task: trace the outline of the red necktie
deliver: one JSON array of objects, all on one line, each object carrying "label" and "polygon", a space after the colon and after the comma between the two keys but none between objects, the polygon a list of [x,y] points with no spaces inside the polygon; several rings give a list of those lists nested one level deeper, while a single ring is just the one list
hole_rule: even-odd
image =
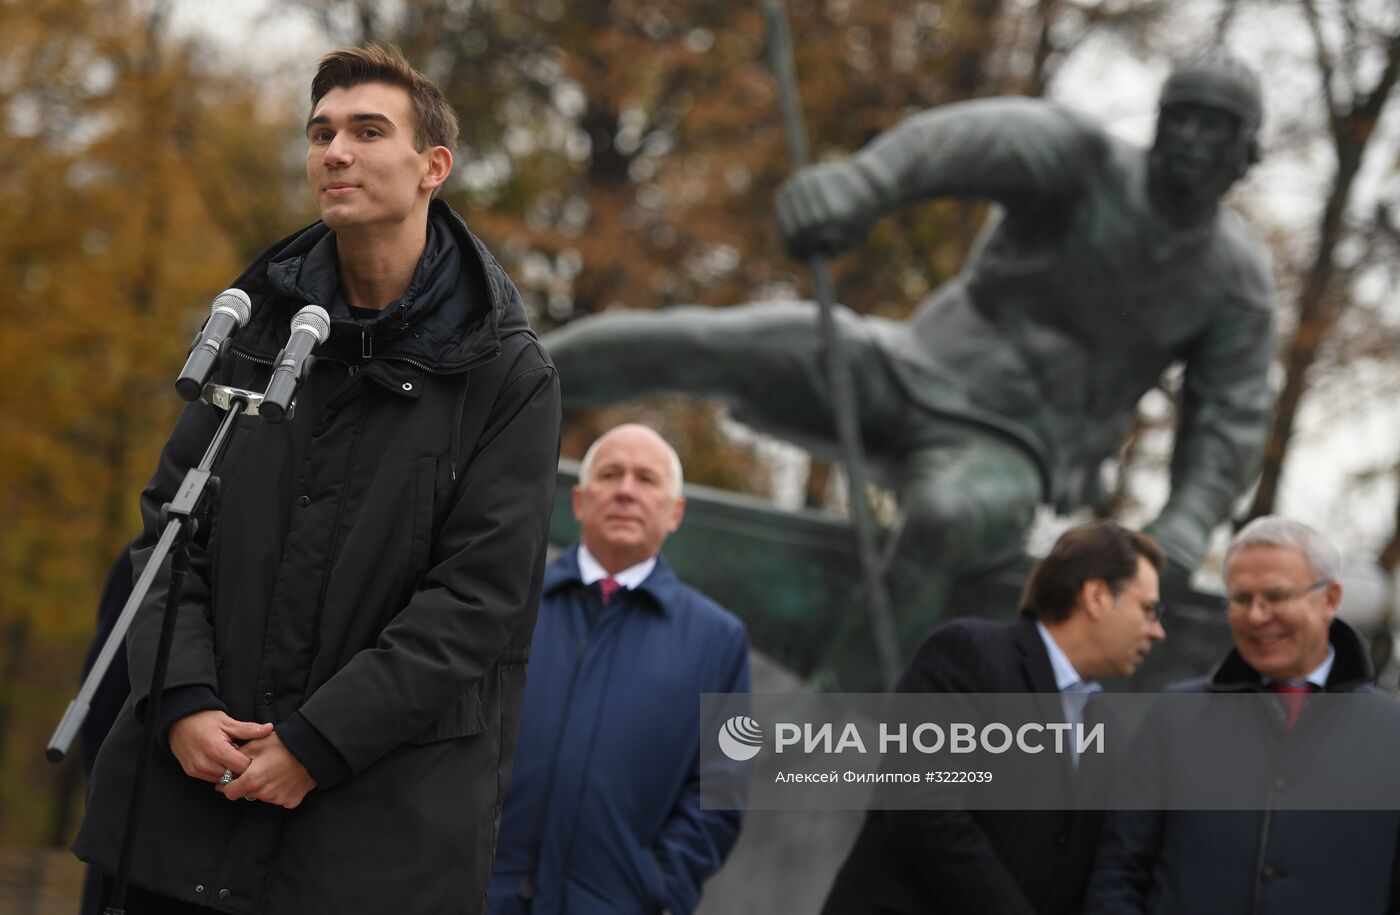
[{"label": "red necktie", "polygon": [[1286,712],[1285,725],[1285,730],[1291,730],[1298,720],[1308,695],[1318,689],[1313,683],[1303,683],[1299,684],[1282,681],[1276,681],[1269,685],[1270,691],[1278,695],[1283,703]]},{"label": "red necktie", "polygon": [[620,584],[610,576],[599,581],[602,603],[605,607],[619,588]]}]

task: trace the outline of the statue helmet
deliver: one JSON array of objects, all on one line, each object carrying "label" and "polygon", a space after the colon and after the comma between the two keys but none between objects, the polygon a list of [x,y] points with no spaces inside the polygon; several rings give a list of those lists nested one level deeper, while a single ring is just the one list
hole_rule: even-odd
[{"label": "statue helmet", "polygon": [[1182,59],[1174,65],[1161,90],[1159,109],[1182,103],[1196,104],[1225,111],[1239,118],[1241,147],[1245,152],[1246,162],[1258,161],[1256,137],[1263,115],[1261,87],[1258,77],[1250,68],[1222,50],[1211,50]]}]

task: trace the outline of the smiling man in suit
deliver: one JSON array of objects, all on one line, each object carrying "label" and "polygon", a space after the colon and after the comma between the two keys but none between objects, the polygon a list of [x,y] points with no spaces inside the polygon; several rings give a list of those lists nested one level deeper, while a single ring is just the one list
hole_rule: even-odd
[{"label": "smiling man in suit", "polygon": [[[1068,719],[1088,695],[1100,690],[1098,678],[1129,676],[1164,635],[1158,586],[1164,555],[1153,539],[1108,521],[1071,528],[1032,570],[1021,599],[1019,620],[1005,623],[960,618],[936,628],[921,645],[896,688],[903,693],[1060,693]],[[1063,811],[871,810],[823,908],[826,915],[915,915],[1067,915],[1078,910],[1097,838],[1101,813]]]},{"label": "smiling man in suit", "polygon": [[[1209,702],[1160,706],[1147,740],[1134,749],[1129,798],[1158,797],[1161,810],[1134,803],[1107,816],[1087,895],[1085,915],[1285,915],[1400,912],[1400,812],[1371,786],[1393,784],[1397,717],[1363,701],[1377,691],[1369,648],[1359,633],[1337,616],[1342,600],[1341,561],[1336,549],[1322,533],[1289,518],[1263,515],[1239,530],[1224,555],[1225,610],[1233,647],[1208,677],[1173,685],[1170,699],[1213,697]],[[1204,787],[1228,785],[1233,810],[1173,799],[1173,792]],[[1347,795],[1328,786],[1361,786],[1365,802],[1330,809],[1319,801]],[[1240,701],[1271,694],[1269,702]]]}]

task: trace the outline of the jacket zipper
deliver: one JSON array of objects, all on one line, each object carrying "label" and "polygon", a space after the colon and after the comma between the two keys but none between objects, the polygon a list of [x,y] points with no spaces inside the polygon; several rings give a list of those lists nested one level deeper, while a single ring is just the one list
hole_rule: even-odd
[{"label": "jacket zipper", "polygon": [[[367,334],[362,337],[362,352],[367,360],[373,358],[389,361],[396,361],[408,364],[429,375],[442,374],[421,361],[410,357],[392,353],[387,353],[377,357],[373,357],[371,337]],[[449,468],[451,480],[455,482],[457,478],[458,439],[466,392],[464,387],[458,406],[457,422],[454,428]],[[463,373],[498,357],[502,350],[497,346],[477,360],[473,360],[452,374]],[[239,349],[231,350],[239,357],[254,363],[269,366],[273,365],[273,360],[254,355]],[[349,378],[353,379],[360,369],[359,365],[352,363],[344,363],[333,357],[327,357],[324,361],[346,365]]]},{"label": "jacket zipper", "polygon": [[[400,361],[411,365],[428,374],[454,374],[474,368],[499,356],[502,348],[497,347],[477,359],[472,361],[449,373],[434,368],[419,360],[399,354],[389,353],[371,357],[383,360]],[[259,356],[238,348],[232,348],[232,352],[239,357],[258,364],[270,366],[274,364],[273,359]],[[352,375],[359,369],[355,366],[333,357],[318,357],[318,360],[349,365]]]},{"label": "jacket zipper", "polygon": [[457,374],[477,367],[498,357],[503,350],[498,346],[480,357],[454,369],[450,372],[434,368],[417,359],[394,353],[388,353],[375,357],[384,360],[392,360],[404,362],[412,365],[429,374]]},{"label": "jacket zipper", "polygon": [[254,363],[269,366],[273,365],[273,360],[270,358],[264,358],[236,348],[231,348],[231,351],[238,357]]},{"label": "jacket zipper", "polygon": [[[232,352],[238,357],[258,365],[272,366],[275,361],[238,349],[233,349]],[[323,361],[330,363],[342,364],[347,367],[348,375],[353,378],[359,370],[359,366],[352,363],[346,363],[333,357],[326,357]]]},{"label": "jacket zipper", "polygon": [[393,354],[386,354],[377,358],[388,361],[389,360],[400,361],[411,365],[429,374],[437,374],[429,366],[418,360],[405,356]]}]

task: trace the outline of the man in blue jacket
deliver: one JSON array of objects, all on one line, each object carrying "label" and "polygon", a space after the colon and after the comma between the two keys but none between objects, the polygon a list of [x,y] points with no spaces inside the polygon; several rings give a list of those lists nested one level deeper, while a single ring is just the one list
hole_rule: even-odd
[{"label": "man in blue jacket", "polygon": [[582,541],[548,567],[533,644],[515,769],[502,814],[499,846],[488,894],[492,915],[563,913],[689,913],[698,905],[702,882],[718,870],[736,841],[742,819],[737,811],[701,810],[699,787],[699,694],[748,691],[748,641],[740,621],[705,596],[679,582],[658,552],[666,537],[680,526],[684,508],[681,462],[669,444],[647,426],[622,425],[602,435],[585,454],[572,502]]}]

